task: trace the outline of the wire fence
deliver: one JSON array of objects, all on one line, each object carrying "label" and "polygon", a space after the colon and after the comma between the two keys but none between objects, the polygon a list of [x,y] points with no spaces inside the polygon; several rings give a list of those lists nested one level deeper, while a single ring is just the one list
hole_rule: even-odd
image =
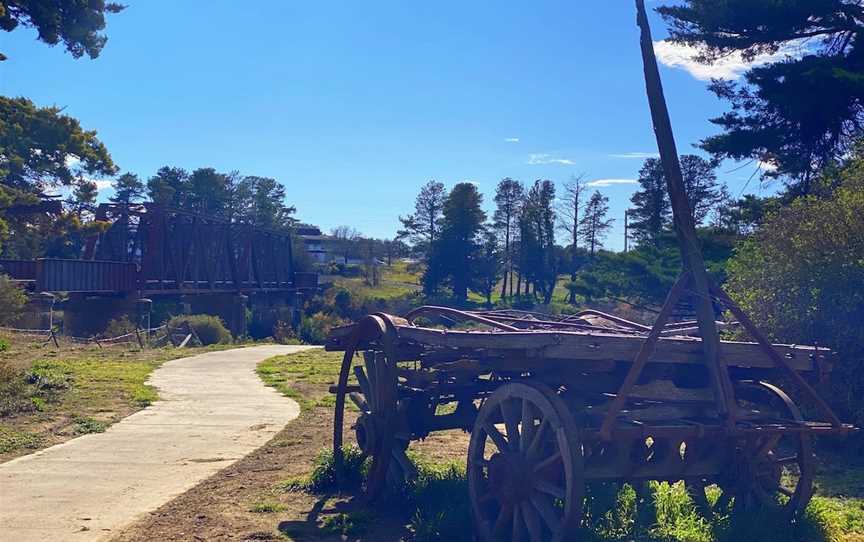
[{"label": "wire fence", "polygon": [[[0,332],[23,336],[35,337],[45,339],[46,342],[53,341],[55,345],[59,347],[59,339],[63,339],[76,344],[95,344],[99,346],[128,343],[137,343],[142,347],[146,344],[157,346],[163,339],[170,338],[170,331],[167,325],[144,329],[139,329],[116,336],[110,337],[95,335],[87,337],[69,335],[65,335],[53,329],[35,329],[4,327],[0,326]],[[158,336],[161,331],[165,332],[162,337]]]}]

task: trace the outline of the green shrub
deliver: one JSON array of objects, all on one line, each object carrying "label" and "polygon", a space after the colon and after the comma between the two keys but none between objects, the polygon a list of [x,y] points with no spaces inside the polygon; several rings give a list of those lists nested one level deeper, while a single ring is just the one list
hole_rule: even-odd
[{"label": "green shrub", "polygon": [[[826,346],[837,351],[839,360],[832,375],[833,391],[825,396],[832,401],[840,416],[859,425],[864,423],[864,373],[861,369],[864,351],[864,288],[860,287],[864,282],[864,171],[826,199],[800,198],[769,217],[761,228],[738,248],[728,264],[729,279],[727,285],[730,294],[769,336],[777,342]],[[858,436],[859,445],[864,446],[864,440]],[[854,454],[853,446],[846,449]]]},{"label": "green shrub", "polygon": [[169,328],[184,328],[187,324],[191,326],[203,345],[222,344],[229,344],[232,340],[231,334],[227,329],[221,319],[215,316],[203,314],[195,315],[184,315],[172,317],[168,322]]},{"label": "green shrub", "polygon": [[70,388],[73,380],[72,369],[66,364],[62,362],[47,360],[41,360],[33,363],[30,369],[27,373],[27,381],[39,390],[63,391]]},{"label": "green shrub", "polygon": [[125,315],[119,318],[110,320],[107,325],[103,335],[108,338],[112,338],[136,331],[136,325],[130,320],[128,316]]},{"label": "green shrub", "polygon": [[5,325],[15,321],[20,316],[27,301],[27,297],[22,289],[6,275],[0,273],[0,325]]},{"label": "green shrub", "polygon": [[281,489],[287,491],[298,490],[316,494],[320,494],[340,490],[355,490],[360,488],[366,476],[367,466],[366,458],[359,448],[353,445],[345,445],[343,449],[343,459],[342,468],[338,469],[331,449],[323,449],[316,458],[314,464],[313,469],[307,480],[293,480],[281,485]]},{"label": "green shrub", "polygon": [[464,465],[453,463],[438,464],[425,462],[412,458],[417,468],[418,476],[405,484],[405,497],[398,500],[412,511],[408,527],[409,533],[407,540],[411,542],[430,542],[444,540],[455,542],[468,542],[472,540],[472,523]]},{"label": "green shrub", "polygon": [[304,342],[312,344],[322,344],[324,343],[332,328],[343,324],[343,321],[337,316],[323,312],[318,312],[308,317],[304,316],[301,322],[299,333],[300,337]]},{"label": "green shrub", "polygon": [[3,352],[9,349],[9,342],[7,339],[1,338],[0,339],[0,352]]},{"label": "green shrub", "polygon": [[94,433],[102,433],[109,427],[107,422],[100,421],[90,417],[77,417],[73,419],[74,427],[73,431],[76,435],[80,435]]},{"label": "green shrub", "polygon": [[298,344],[301,342],[289,323],[280,320],[274,325],[273,334],[274,341],[278,344],[288,345],[289,344]]}]

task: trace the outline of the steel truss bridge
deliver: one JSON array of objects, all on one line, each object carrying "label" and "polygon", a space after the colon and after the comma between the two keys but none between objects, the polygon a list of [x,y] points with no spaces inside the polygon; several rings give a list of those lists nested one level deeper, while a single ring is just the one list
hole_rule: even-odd
[{"label": "steel truss bridge", "polygon": [[88,239],[81,259],[0,260],[0,272],[7,274],[36,292],[75,292],[99,294],[135,293],[146,296],[181,294],[283,292],[317,288],[317,274],[296,271],[291,233],[266,229],[217,217],[147,203],[143,204],[100,204],[95,212],[95,219],[109,225],[100,235]]}]

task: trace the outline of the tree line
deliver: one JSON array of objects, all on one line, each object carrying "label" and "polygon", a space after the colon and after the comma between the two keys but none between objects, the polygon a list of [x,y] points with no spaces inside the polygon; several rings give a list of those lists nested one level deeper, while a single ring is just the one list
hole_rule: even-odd
[{"label": "tree line", "polygon": [[[451,294],[456,301],[465,302],[469,290],[481,295],[490,303],[496,291],[501,299],[530,296],[545,304],[551,301],[560,274],[570,275],[570,301],[575,303],[579,288],[580,275],[612,256],[604,248],[615,219],[609,216],[609,198],[579,175],[559,187],[550,180],[538,180],[528,186],[517,180],[505,178],[498,183],[493,198],[495,209],[489,217],[483,210],[483,196],[473,183],[458,183],[448,193],[443,183],[434,180],[426,183],[416,197],[413,213],[399,218],[402,226],[396,238],[410,243],[413,252],[426,263],[423,281],[425,295]],[[693,221],[702,229],[728,235],[741,235],[755,226],[769,200],[750,196],[734,200],[716,176],[717,161],[694,155],[684,155],[681,160]],[[632,195],[627,213],[627,234],[637,252],[657,251],[670,247],[672,224],[671,206],[659,159],[649,158],[643,164],[638,177],[639,189]]]}]

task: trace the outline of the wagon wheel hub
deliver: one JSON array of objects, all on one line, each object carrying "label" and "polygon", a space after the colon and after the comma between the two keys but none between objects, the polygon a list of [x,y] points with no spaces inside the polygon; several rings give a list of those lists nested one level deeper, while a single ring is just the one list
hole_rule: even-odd
[{"label": "wagon wheel hub", "polygon": [[374,452],[380,439],[381,431],[381,421],[378,416],[371,414],[363,414],[358,419],[355,426],[355,434],[358,445],[365,454],[370,454]]},{"label": "wagon wheel hub", "polygon": [[514,505],[528,498],[532,487],[530,476],[531,469],[523,456],[518,453],[496,453],[489,459],[488,472],[489,488],[499,501],[508,505]]}]

